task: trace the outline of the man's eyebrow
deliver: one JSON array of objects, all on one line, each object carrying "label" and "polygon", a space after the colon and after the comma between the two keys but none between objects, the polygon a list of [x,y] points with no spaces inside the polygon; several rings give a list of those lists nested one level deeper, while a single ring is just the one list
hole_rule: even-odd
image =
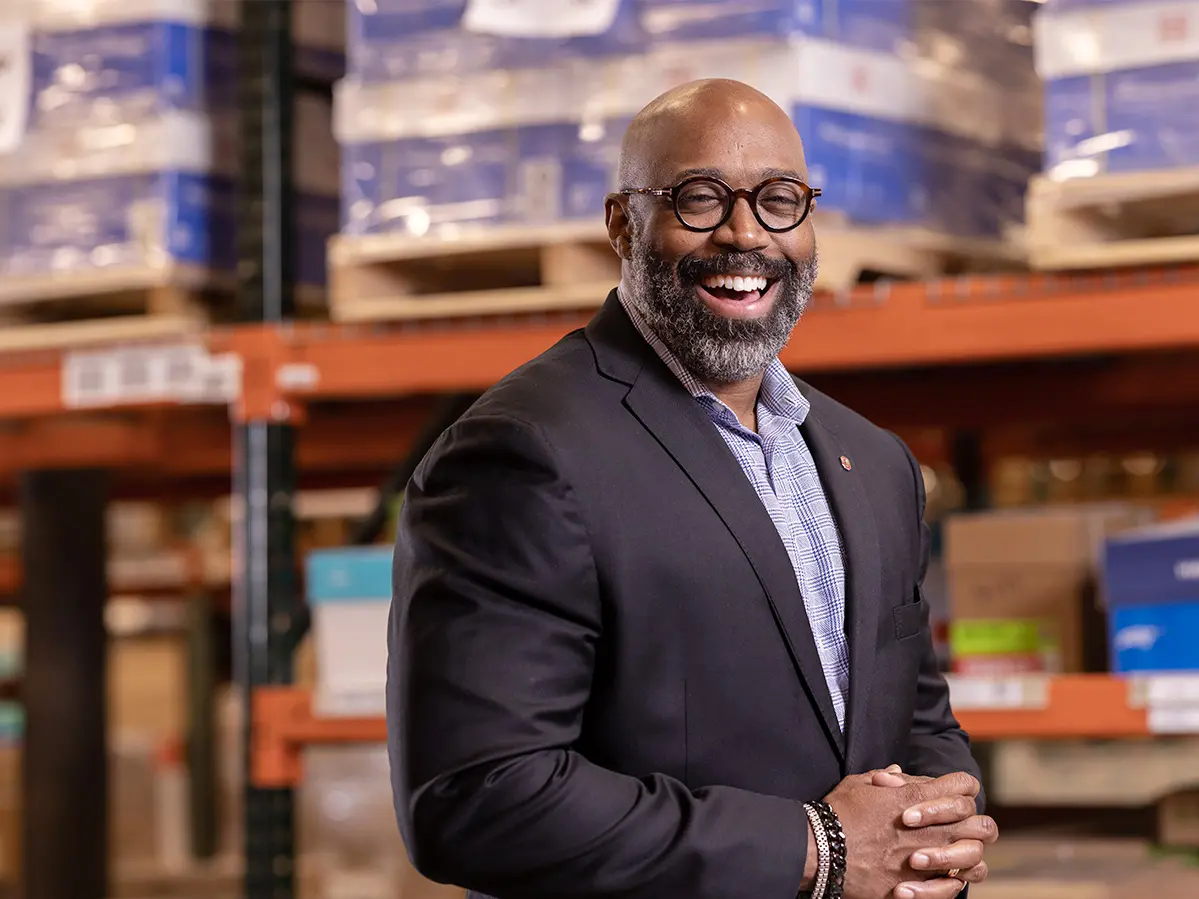
[{"label": "man's eyebrow", "polygon": [[[691,177],[707,177],[726,180],[724,173],[720,169],[701,167],[686,169],[676,173],[675,183]],[[806,182],[806,176],[794,169],[771,168],[761,171],[762,180],[772,178],[791,178]]]}]

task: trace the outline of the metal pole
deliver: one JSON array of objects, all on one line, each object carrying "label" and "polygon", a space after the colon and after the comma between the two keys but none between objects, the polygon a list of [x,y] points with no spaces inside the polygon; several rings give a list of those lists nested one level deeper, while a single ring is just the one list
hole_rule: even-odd
[{"label": "metal pole", "polygon": [[[241,4],[242,26],[239,35],[240,190],[239,195],[239,305],[243,321],[279,324],[294,313],[294,283],[292,191],[292,119],[294,86],[291,47],[291,0],[256,0]],[[241,500],[236,547],[238,565],[234,596],[234,665],[244,704],[243,739],[247,776],[252,745],[252,700],[256,687],[292,682],[292,652],[302,624],[302,605],[297,593],[292,510],[294,484],[293,428],[273,420],[248,422],[235,428],[235,495]],[[245,896],[249,899],[292,899],[295,895],[294,801],[292,790],[257,789],[247,783],[244,798]]]},{"label": "metal pole", "polygon": [[215,710],[216,678],[216,654],[212,600],[207,593],[202,592],[190,598],[188,622],[188,716],[187,755],[189,778],[191,836],[191,853],[195,858],[209,859],[215,856],[218,849],[216,733]]},{"label": "metal pole", "polygon": [[108,894],[108,868],[107,639],[104,616],[107,598],[106,557],[107,477],[99,471],[41,471],[22,474],[20,484],[26,660],[22,689],[26,718],[23,771],[22,893],[32,899],[104,899]]}]

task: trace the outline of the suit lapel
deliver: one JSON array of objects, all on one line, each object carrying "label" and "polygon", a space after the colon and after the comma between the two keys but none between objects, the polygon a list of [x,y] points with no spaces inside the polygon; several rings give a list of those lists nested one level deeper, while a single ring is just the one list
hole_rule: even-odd
[{"label": "suit lapel", "polygon": [[[613,310],[611,301],[589,329],[602,371],[632,384],[624,402],[629,410],[656,439],[704,496],[739,544],[765,593],[777,625],[813,704],[819,710],[827,735],[840,756],[844,759],[844,744],[791,561],[773,523],[749,481],[707,415],[641,337],[618,306]],[[631,365],[631,340],[640,345],[638,366]],[[610,341],[617,343],[608,349],[601,345]]]},{"label": "suit lapel", "polygon": [[[881,586],[881,569],[877,528],[860,475],[854,465],[849,448],[842,445],[838,435],[821,420],[820,411],[814,407],[800,430],[812,453],[841,535],[846,559],[846,616],[850,662],[849,695],[846,726],[847,740],[847,771],[857,770],[856,751],[861,745],[864,730],[869,723],[863,718],[869,702],[873,678]],[[842,455],[849,461],[849,468],[842,461]]]}]

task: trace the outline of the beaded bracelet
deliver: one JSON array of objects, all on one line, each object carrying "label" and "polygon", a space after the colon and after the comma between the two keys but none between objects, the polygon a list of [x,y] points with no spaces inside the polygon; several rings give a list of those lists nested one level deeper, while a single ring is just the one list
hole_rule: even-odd
[{"label": "beaded bracelet", "polygon": [[815,887],[812,893],[812,899],[843,899],[845,874],[847,865],[847,851],[845,834],[836,813],[826,802],[805,803],[804,808],[812,825],[818,852],[818,870]]},{"label": "beaded bracelet", "polygon": [[824,899],[828,884],[831,870],[831,862],[829,842],[823,823],[817,811],[809,804],[805,804],[804,809],[812,829],[817,851],[817,869],[813,887],[810,893],[810,899]]}]

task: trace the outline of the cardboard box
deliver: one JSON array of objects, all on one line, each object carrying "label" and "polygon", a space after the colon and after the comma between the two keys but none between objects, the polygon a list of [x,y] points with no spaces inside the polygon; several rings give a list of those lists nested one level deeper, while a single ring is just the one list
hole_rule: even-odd
[{"label": "cardboard box", "polygon": [[987,852],[990,875],[984,884],[971,888],[970,895],[979,899],[1121,899],[1125,897],[1152,897],[1156,899],[1192,899],[1199,894],[1199,869],[1183,860],[1156,857],[1152,847],[1146,841],[1089,837],[1083,834],[1048,830],[1004,835]]},{"label": "cardboard box", "polygon": [[1159,842],[1166,847],[1199,849],[1199,790],[1190,790],[1169,795],[1158,803],[1158,834]]},{"label": "cardboard box", "polygon": [[392,548],[388,546],[348,547],[313,552],[308,558],[306,583],[309,602],[312,608],[316,683],[314,708],[318,714],[331,715],[382,714],[384,710],[387,651],[386,639],[391,598]]},{"label": "cardboard box", "polygon": [[1110,537],[1105,543],[1103,575],[1104,599],[1109,606],[1156,605],[1173,602],[1199,602],[1199,517],[1145,528]]},{"label": "cardboard box", "polygon": [[1103,593],[1108,610],[1114,670],[1119,672],[1182,671],[1199,670],[1199,646],[1193,636],[1199,632],[1199,518],[1191,518],[1111,536],[1104,546]]},{"label": "cardboard box", "polygon": [[1104,172],[1148,171],[1199,164],[1199,121],[1193,112],[1199,102],[1199,5],[1186,2],[1077,2],[1049,4],[1035,19],[1036,68],[1046,83],[1046,168],[1054,178],[1085,177]]},{"label": "cardboard box", "polygon": [[1112,645],[1112,670],[1121,673],[1198,671],[1199,665],[1199,601],[1166,603],[1158,605],[1117,606],[1108,610]]},{"label": "cardboard box", "polygon": [[909,0],[769,0],[749,4],[741,0],[642,0],[644,30],[656,40],[704,40],[749,37],[787,37],[802,35],[869,49],[898,53],[911,41],[917,5]]},{"label": "cardboard box", "polygon": [[1034,620],[1040,622],[1045,637],[1041,652],[1058,657],[1046,667],[1066,673],[1106,668],[1106,630],[1096,598],[1097,559],[1105,536],[1145,521],[1147,512],[1127,505],[1117,504],[988,512],[951,517],[945,524],[945,556],[952,617],[956,620]]},{"label": "cardboard box", "polygon": [[185,638],[178,636],[156,636],[112,640],[109,647],[108,670],[109,718],[111,733],[117,738],[128,737],[135,740],[156,740],[178,735],[186,731],[187,687],[187,646]]},{"label": "cardboard box", "polygon": [[1121,807],[1131,809],[1153,806],[1162,797],[1190,787],[1194,782],[1194,760],[1199,752],[1199,737],[1163,737],[1151,740],[1006,740],[992,744],[987,791],[989,801],[1008,806],[1041,807]]},{"label": "cardboard box", "polygon": [[1047,638],[1043,625],[1039,620],[1001,619],[958,619],[950,622],[950,652],[953,673],[975,676],[1003,676],[1051,671],[1058,654],[1053,640]]},{"label": "cardboard box", "polygon": [[470,3],[465,0],[377,0],[371,3],[347,2],[347,66],[354,81],[378,82],[428,76],[472,74],[488,70],[547,67],[571,58],[616,55],[640,51],[646,43],[639,10],[641,0],[557,4],[553,15],[531,15],[510,5]]}]

